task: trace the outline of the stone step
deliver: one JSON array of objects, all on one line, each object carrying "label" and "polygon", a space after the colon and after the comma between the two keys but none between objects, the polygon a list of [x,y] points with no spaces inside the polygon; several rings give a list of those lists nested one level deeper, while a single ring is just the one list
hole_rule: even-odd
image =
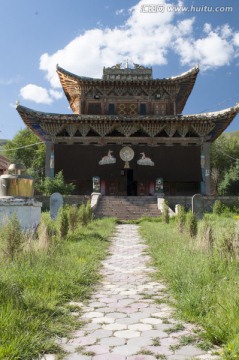
[{"label": "stone step", "polygon": [[157,217],[161,214],[157,207],[157,198],[153,196],[142,197],[110,196],[102,196],[99,201],[97,209],[95,211],[95,217],[98,218],[106,216],[110,216],[115,217],[119,219],[137,219],[146,216],[153,217]]}]

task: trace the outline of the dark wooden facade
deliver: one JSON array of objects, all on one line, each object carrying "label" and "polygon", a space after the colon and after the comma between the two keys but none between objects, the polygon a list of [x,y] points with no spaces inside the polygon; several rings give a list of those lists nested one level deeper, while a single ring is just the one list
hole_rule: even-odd
[{"label": "dark wooden facade", "polygon": [[[110,145],[109,149],[112,150],[116,160],[116,164],[103,165],[99,165],[99,160],[106,155],[106,147],[77,145],[77,144],[69,146],[57,144],[55,146],[55,172],[64,169],[64,175],[70,181],[75,182],[77,193],[89,194],[92,190],[92,177],[99,176],[101,180],[101,189],[104,195],[153,195],[154,191],[155,179],[159,177],[165,178],[164,185],[166,193],[175,194],[179,192],[182,194],[188,194],[200,191],[201,174],[200,161],[200,147],[196,146],[191,146],[187,147],[181,146],[163,147],[134,146],[135,157],[130,163],[130,169],[125,169],[124,164],[119,155],[122,145]],[[141,158],[142,151],[154,161],[155,166],[139,166],[136,161]],[[177,151],[177,156],[174,155]]]},{"label": "dark wooden facade", "polygon": [[[155,191],[155,183],[157,178],[163,178],[164,184],[164,193],[174,195],[189,195],[199,192],[210,195],[210,144],[221,134],[234,118],[239,110],[238,105],[222,111],[202,114],[182,115],[182,111],[193,88],[199,69],[196,67],[181,75],[166,79],[152,79],[152,68],[145,68],[136,64],[134,69],[122,69],[120,64],[110,68],[104,68],[102,80],[77,76],[57,66],[57,71],[65,94],[74,113],[70,115],[45,113],[35,111],[19,105],[17,109],[24,122],[40,138],[47,143],[46,175],[51,176],[62,169],[66,180],[76,183],[76,193],[81,194],[90,194],[92,190],[92,177],[100,177],[101,193],[109,195],[153,195]],[[119,155],[123,147],[130,147],[134,152],[134,156],[127,165]],[[99,164],[100,160],[108,155],[110,150],[115,162],[103,165]],[[151,166],[137,162],[144,156],[151,159]]]}]

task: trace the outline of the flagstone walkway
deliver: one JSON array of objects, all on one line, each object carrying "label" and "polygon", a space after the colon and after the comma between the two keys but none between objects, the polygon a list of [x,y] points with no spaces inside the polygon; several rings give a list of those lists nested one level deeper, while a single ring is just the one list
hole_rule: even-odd
[{"label": "flagstone walkway", "polygon": [[[103,280],[86,307],[79,303],[73,303],[73,305],[83,306],[83,315],[79,319],[87,322],[82,329],[73,333],[71,339],[60,339],[59,342],[64,350],[68,353],[63,360],[153,360],[157,359],[176,360],[196,359],[207,360],[220,359],[211,351],[207,352],[199,349],[200,341],[196,333],[197,327],[191,324],[183,323],[173,317],[173,310],[167,303],[169,296],[164,284],[152,281],[151,274],[155,271],[147,264],[150,259],[146,253],[147,248],[140,237],[138,231],[138,225],[117,225],[110,250],[110,254],[103,263]],[[56,358],[52,355],[45,355],[42,359],[50,360]]]}]

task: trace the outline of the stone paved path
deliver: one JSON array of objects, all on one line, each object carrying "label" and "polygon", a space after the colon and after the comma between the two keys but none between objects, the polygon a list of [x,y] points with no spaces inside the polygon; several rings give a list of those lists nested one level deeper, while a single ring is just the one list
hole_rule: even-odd
[{"label": "stone paved path", "polygon": [[[139,235],[137,225],[118,225],[110,251],[110,255],[103,263],[103,280],[97,291],[92,297],[87,307],[83,307],[83,316],[79,319],[87,321],[82,329],[74,333],[71,339],[60,339],[59,342],[68,355],[63,358],[67,360],[148,360],[161,359],[176,360],[197,359],[212,360],[220,358],[211,351],[205,352],[195,345],[199,343],[196,333],[196,327],[179,321],[172,317],[172,310],[167,304],[168,295],[165,286],[161,283],[153,282],[150,275],[154,270],[146,264],[150,260],[146,253],[146,247]],[[45,355],[44,359],[50,360],[55,358],[50,355]],[[81,306],[83,304],[75,303]]]}]

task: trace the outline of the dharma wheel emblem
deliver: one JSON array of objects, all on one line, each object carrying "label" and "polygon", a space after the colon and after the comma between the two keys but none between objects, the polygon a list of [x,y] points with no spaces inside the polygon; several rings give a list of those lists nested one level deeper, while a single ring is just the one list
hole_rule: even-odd
[{"label": "dharma wheel emblem", "polygon": [[123,147],[120,151],[120,157],[124,162],[125,160],[125,164],[124,168],[129,168],[129,161],[131,161],[134,157],[134,152],[132,148],[130,147]]}]

